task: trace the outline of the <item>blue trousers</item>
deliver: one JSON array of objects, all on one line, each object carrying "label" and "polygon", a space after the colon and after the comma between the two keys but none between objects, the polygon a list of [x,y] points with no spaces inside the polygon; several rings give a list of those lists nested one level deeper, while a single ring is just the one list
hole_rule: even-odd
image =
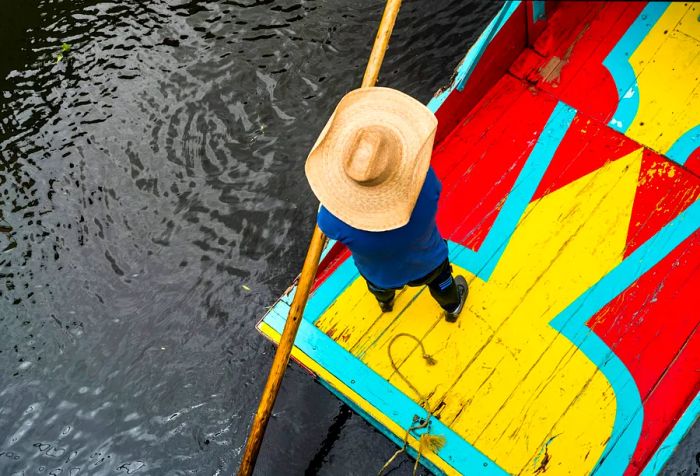
[{"label": "blue trousers", "polygon": [[[418,286],[427,285],[431,295],[444,310],[448,312],[454,311],[458,306],[460,302],[459,292],[452,276],[452,268],[448,258],[439,265],[439,266],[422,278],[405,283],[409,286]],[[391,302],[395,296],[396,289],[386,289],[375,285],[365,278],[369,290],[376,298],[380,302]]]}]

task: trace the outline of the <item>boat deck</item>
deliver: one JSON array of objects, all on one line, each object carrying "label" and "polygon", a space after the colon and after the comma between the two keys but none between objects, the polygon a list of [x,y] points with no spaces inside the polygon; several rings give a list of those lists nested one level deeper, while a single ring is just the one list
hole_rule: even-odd
[{"label": "boat deck", "polygon": [[[335,244],[326,253],[295,344],[294,357],[325,385],[398,443],[415,420],[433,413],[428,430],[447,439],[440,452],[424,454],[421,459],[431,471],[449,474],[655,474],[698,414],[700,344],[697,296],[700,286],[700,118],[700,6],[690,3],[560,2],[542,18],[541,4],[508,3],[481,39],[488,46],[475,67],[465,60],[452,86],[431,102],[442,124],[432,163],[444,185],[437,222],[448,243],[455,272],[465,276],[471,288],[466,307],[456,324],[447,322],[425,288],[406,288],[398,294],[394,312],[382,314],[344,247]],[[259,323],[260,331],[277,342],[295,289],[291,288]],[[520,37],[525,44],[518,52],[502,50]],[[413,456],[418,445],[419,429],[409,437]],[[500,71],[492,59],[512,56]],[[474,90],[493,76],[483,94]]]}]

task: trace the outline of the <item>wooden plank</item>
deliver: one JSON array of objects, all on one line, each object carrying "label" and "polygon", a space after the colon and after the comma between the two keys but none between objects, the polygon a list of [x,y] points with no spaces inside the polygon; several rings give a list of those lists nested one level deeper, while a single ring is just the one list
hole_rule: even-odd
[{"label": "wooden plank", "polygon": [[[697,75],[700,70],[700,41],[687,33],[700,37],[700,23],[697,19],[696,5],[679,3],[671,3],[664,14],[649,32],[630,58],[630,63],[635,73],[639,93],[639,105],[634,120],[626,131],[626,135],[658,152],[667,153],[682,136],[700,124],[700,82]],[[670,157],[682,164],[688,155]],[[685,20],[681,25],[681,20],[689,15],[694,16],[695,22]],[[695,142],[696,147],[700,145],[700,136]],[[667,86],[673,84],[672,89]]]}]

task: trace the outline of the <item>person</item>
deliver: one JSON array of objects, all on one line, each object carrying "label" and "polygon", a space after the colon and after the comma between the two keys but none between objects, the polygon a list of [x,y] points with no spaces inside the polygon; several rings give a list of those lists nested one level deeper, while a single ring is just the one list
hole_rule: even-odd
[{"label": "person", "polygon": [[305,166],[306,176],[312,190],[319,200],[318,225],[327,236],[344,244],[349,248],[356,266],[383,312],[393,311],[396,292],[406,286],[427,285],[431,295],[444,311],[447,320],[454,322],[462,311],[468,292],[467,281],[461,276],[453,277],[446,241],[441,237],[436,224],[436,213],[442,185],[429,164],[438,120],[428,108],[408,95],[390,88],[374,87],[352,91],[342,98],[308,156]]}]

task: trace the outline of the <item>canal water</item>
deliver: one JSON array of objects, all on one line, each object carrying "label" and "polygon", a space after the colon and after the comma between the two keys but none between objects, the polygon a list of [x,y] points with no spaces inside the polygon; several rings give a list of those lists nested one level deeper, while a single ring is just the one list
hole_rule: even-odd
[{"label": "canal water", "polygon": [[[77,0],[4,1],[0,29],[0,278],[0,475],[233,474],[275,349],[254,331],[254,323],[299,272],[318,204],[302,176],[305,156],[339,97],[359,84],[383,5],[377,0],[152,0],[120,2]],[[375,474],[396,447],[294,365],[288,371],[260,458],[257,475],[305,474],[362,475]],[[405,0],[379,83],[398,88],[426,102],[436,89],[448,82],[454,66],[500,5],[476,0]],[[677,474],[697,474],[693,449],[675,460]],[[411,462],[406,459],[393,474],[410,474]]]}]

